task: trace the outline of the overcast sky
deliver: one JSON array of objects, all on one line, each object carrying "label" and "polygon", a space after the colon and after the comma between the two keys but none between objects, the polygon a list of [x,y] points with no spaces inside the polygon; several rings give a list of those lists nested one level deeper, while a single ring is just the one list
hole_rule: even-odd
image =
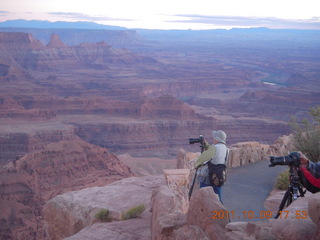
[{"label": "overcast sky", "polygon": [[0,0],[0,21],[17,19],[38,20],[61,21],[91,21],[102,24],[120,26],[130,28],[167,29],[211,29],[220,28],[247,27],[290,28],[320,29],[320,0],[222,0],[218,1],[214,0],[148,0],[110,0]]}]

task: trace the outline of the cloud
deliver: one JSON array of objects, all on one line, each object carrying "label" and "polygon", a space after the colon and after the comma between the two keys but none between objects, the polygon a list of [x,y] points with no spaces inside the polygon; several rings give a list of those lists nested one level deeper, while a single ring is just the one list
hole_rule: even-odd
[{"label": "cloud", "polygon": [[10,14],[10,12],[6,11],[1,11],[0,9],[0,15],[4,16]]},{"label": "cloud", "polygon": [[62,17],[72,19],[91,21],[130,21],[130,19],[111,18],[110,17],[100,16],[93,16],[82,13],[70,12],[49,12],[48,14],[50,15]]},{"label": "cloud", "polygon": [[220,26],[241,27],[259,27],[278,28],[313,29],[320,29],[320,18],[316,17],[309,19],[283,19],[271,17],[252,17],[230,16],[216,16],[196,15],[178,14],[180,15],[173,15],[180,18],[180,20],[171,20],[167,22],[186,23],[192,23],[205,24],[210,25],[216,27]]}]

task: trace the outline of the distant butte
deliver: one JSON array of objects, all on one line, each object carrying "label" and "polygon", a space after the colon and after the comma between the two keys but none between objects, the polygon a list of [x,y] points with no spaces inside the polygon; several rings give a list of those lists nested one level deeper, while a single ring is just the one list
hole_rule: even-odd
[{"label": "distant butte", "polygon": [[63,48],[67,46],[60,40],[60,38],[58,34],[52,34],[50,38],[50,42],[47,45],[47,47],[54,48]]}]

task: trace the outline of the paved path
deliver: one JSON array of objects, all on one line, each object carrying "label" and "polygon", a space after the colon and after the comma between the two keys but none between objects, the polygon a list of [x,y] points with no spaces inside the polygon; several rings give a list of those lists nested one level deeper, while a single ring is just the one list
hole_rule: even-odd
[{"label": "paved path", "polygon": [[[222,201],[229,212],[234,211],[230,216],[230,220],[234,222],[237,221],[261,221],[260,214],[262,218],[266,210],[264,206],[264,202],[272,189],[277,175],[284,170],[288,166],[282,166],[268,167],[270,161],[263,160],[258,162],[235,168],[228,170],[227,182],[224,185],[222,193]],[[253,219],[251,219],[254,213]]]}]

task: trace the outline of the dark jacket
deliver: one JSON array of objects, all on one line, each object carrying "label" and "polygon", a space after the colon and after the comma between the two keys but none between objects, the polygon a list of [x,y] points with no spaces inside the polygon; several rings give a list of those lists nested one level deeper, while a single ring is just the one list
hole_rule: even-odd
[{"label": "dark jacket", "polygon": [[319,192],[320,190],[320,162],[318,163],[314,163],[310,161],[309,160],[309,164],[305,167],[304,166],[300,167],[301,173],[300,175],[301,181],[304,186],[309,191],[313,193]]}]

